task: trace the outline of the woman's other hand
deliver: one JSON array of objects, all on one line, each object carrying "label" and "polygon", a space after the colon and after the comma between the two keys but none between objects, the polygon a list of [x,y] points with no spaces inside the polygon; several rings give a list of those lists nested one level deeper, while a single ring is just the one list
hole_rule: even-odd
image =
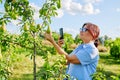
[{"label": "woman's other hand", "polygon": [[58,41],[58,45],[61,47],[64,43],[64,40],[63,39],[59,39]]}]

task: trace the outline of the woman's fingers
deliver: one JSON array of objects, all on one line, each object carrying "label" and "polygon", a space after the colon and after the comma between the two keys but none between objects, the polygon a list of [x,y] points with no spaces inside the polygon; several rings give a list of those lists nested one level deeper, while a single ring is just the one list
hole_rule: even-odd
[{"label": "woman's fingers", "polygon": [[50,40],[51,35],[47,33],[43,34],[45,35],[45,39]]},{"label": "woman's fingers", "polygon": [[61,47],[64,43],[64,40],[63,39],[59,39],[58,41],[58,45]]},{"label": "woman's fingers", "polygon": [[48,33],[43,34],[45,35],[45,39],[51,42],[51,44],[54,40],[52,36],[52,33],[48,34]]},{"label": "woman's fingers", "polygon": [[60,45],[61,44],[65,43],[63,41],[59,41]]},{"label": "woman's fingers", "polygon": [[59,41],[60,44],[64,44],[64,40],[62,39],[60,40]]}]

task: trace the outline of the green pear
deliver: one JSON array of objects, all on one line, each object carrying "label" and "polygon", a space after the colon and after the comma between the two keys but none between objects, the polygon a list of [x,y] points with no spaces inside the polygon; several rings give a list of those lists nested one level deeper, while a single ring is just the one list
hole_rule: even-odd
[{"label": "green pear", "polygon": [[12,0],[12,3],[15,3],[16,1],[17,0]]},{"label": "green pear", "polygon": [[51,30],[50,26],[49,25],[46,31],[46,32],[50,34]]},{"label": "green pear", "polygon": [[35,32],[36,30],[36,26],[34,22],[33,21],[30,25],[30,31]]},{"label": "green pear", "polygon": [[4,22],[3,22],[0,28],[1,31],[4,32],[6,31],[6,27]]},{"label": "green pear", "polygon": [[28,31],[29,29],[27,23],[25,23],[23,27],[24,31]]},{"label": "green pear", "polygon": [[37,29],[41,30],[41,25],[39,24],[37,24]]},{"label": "green pear", "polygon": [[0,49],[0,61],[2,59],[1,48]]}]

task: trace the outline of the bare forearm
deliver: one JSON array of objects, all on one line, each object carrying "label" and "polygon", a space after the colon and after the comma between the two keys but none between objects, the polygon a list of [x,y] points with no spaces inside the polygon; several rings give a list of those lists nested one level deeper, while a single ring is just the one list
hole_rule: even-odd
[{"label": "bare forearm", "polygon": [[53,45],[59,54],[64,55],[65,55],[66,59],[69,63],[79,64],[80,62],[75,55],[71,55],[71,56],[66,53],[54,40],[53,38],[50,40],[49,40]]},{"label": "bare forearm", "polygon": [[68,63],[79,64],[80,64],[80,62],[75,55],[71,55],[70,57],[70,55],[66,55],[66,61],[67,59]]},{"label": "bare forearm", "polygon": [[52,43],[53,45],[56,49],[59,54],[62,54],[66,56],[67,55],[69,55],[56,43],[53,39]]}]

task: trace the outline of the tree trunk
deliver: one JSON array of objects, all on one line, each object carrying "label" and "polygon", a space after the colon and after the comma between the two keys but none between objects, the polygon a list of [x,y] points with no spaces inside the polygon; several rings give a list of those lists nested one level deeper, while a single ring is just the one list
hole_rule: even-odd
[{"label": "tree trunk", "polygon": [[[36,80],[36,44],[35,40],[34,41],[34,49],[33,60],[33,64],[34,68],[33,66],[34,72],[33,71],[34,76],[34,79],[32,80]],[[34,39],[35,39],[35,34],[34,35]]]}]

